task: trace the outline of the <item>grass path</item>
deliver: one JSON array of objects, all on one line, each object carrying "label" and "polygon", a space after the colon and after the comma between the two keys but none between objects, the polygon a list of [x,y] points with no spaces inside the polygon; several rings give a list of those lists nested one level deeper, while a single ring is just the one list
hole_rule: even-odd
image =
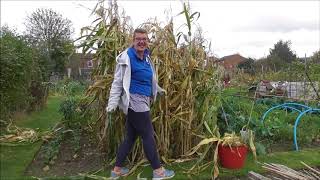
[{"label": "grass path", "polygon": [[[27,179],[32,179],[27,177],[23,177],[24,170],[33,159],[35,154],[41,146],[41,141],[35,143],[26,145],[16,146],[11,147],[9,146],[0,146],[0,158],[1,162],[0,171],[0,180]],[[46,107],[40,111],[32,113],[28,115],[24,115],[16,119],[15,120],[14,124],[19,127],[37,129],[37,127],[40,131],[44,131],[48,130],[53,127],[56,123],[60,121],[62,117],[58,110],[60,104],[62,100],[62,96],[50,96],[47,103]]]}]

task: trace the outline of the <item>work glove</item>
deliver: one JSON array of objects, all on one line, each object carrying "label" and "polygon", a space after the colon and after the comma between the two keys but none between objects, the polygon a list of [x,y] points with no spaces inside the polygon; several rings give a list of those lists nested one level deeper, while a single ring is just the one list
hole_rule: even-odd
[{"label": "work glove", "polygon": [[167,94],[166,90],[162,89],[162,90],[158,92],[160,96],[166,95]]},{"label": "work glove", "polygon": [[114,112],[116,109],[116,107],[111,106],[107,106],[106,109],[107,112]]}]

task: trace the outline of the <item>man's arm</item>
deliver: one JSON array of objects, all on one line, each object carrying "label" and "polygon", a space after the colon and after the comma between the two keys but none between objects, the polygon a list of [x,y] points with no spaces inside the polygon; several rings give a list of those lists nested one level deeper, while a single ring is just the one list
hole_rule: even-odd
[{"label": "man's arm", "polygon": [[118,64],[117,63],[114,75],[114,79],[111,86],[109,97],[108,104],[106,108],[107,112],[111,112],[115,110],[117,107],[119,103],[120,97],[122,93],[123,89],[123,81],[124,65]]}]

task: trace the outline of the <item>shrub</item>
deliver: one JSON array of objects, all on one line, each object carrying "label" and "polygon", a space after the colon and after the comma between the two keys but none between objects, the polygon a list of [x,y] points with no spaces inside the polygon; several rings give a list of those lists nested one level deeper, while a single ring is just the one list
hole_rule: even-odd
[{"label": "shrub", "polygon": [[[21,37],[7,27],[1,27],[0,35],[1,53],[1,71],[0,86],[1,98],[0,102],[1,116],[1,120],[7,120],[11,114],[16,111],[23,111],[31,109],[36,105],[30,106],[30,102],[38,103],[37,99],[41,99],[36,92],[34,94],[31,88],[35,88],[37,86],[32,86],[41,82],[41,69],[39,65],[37,55],[37,51],[28,46],[26,42],[23,37]],[[43,96],[42,92],[40,96]]]},{"label": "shrub", "polygon": [[59,110],[59,112],[63,114],[63,122],[66,127],[66,128],[74,130],[81,129],[85,127],[91,122],[89,121],[95,118],[94,113],[95,109],[87,109],[85,104],[88,103],[85,101],[89,99],[85,99],[81,96],[68,96],[61,104]]}]

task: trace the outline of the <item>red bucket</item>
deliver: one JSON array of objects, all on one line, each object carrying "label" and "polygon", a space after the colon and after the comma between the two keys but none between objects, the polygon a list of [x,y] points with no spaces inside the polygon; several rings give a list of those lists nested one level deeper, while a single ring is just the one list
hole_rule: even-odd
[{"label": "red bucket", "polygon": [[239,169],[243,167],[245,163],[247,152],[248,149],[246,145],[235,147],[231,147],[231,148],[227,145],[228,146],[223,146],[220,144],[218,148],[218,154],[221,165],[226,168],[233,169]]}]

